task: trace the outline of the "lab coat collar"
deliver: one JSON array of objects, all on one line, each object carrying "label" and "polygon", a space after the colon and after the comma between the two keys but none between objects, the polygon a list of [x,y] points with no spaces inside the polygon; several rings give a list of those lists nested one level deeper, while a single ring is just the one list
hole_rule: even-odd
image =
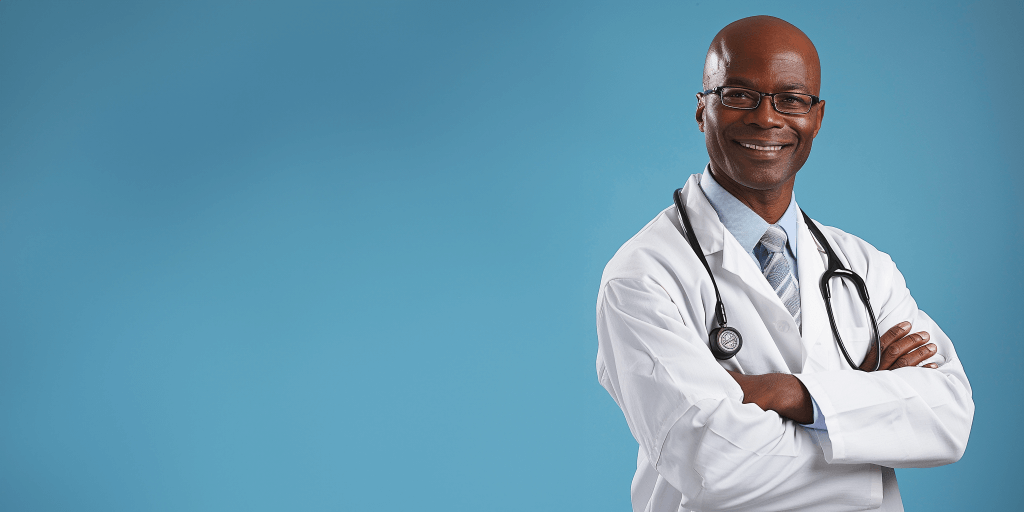
[{"label": "lab coat collar", "polygon": [[699,184],[701,175],[693,174],[687,181],[683,189],[683,203],[692,226],[705,256],[723,251],[726,228],[719,218],[717,213],[702,191]]},{"label": "lab coat collar", "polygon": [[[719,218],[726,227],[730,234],[734,236],[749,256],[756,259],[753,253],[756,246],[769,227],[769,223],[717,183],[710,170],[710,163],[705,168],[699,183],[708,200],[719,214]],[[787,231],[787,235],[791,236]]]}]

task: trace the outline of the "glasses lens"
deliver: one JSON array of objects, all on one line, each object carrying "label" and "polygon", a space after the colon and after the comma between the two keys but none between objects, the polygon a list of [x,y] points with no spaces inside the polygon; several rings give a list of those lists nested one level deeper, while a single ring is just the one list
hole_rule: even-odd
[{"label": "glasses lens", "polygon": [[797,93],[778,93],[773,98],[775,106],[780,112],[800,114],[807,113],[810,109],[812,102],[811,96]]},{"label": "glasses lens", "polygon": [[754,91],[748,89],[733,87],[726,87],[721,90],[721,97],[724,105],[735,108],[748,109],[754,108],[759,104],[760,94]]}]

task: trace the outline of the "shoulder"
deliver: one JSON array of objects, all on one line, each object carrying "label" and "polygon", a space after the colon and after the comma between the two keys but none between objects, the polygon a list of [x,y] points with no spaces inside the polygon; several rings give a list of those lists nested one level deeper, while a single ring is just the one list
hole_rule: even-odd
[{"label": "shoulder", "polygon": [[663,210],[618,249],[605,267],[602,277],[602,286],[609,281],[617,279],[632,279],[641,278],[660,268],[667,267],[670,259],[678,249],[675,239],[684,240],[677,224],[675,206],[670,206]]},{"label": "shoulder", "polygon": [[694,269],[704,272],[703,266],[683,236],[675,206],[673,205],[663,210],[618,249],[606,266],[602,275],[599,297],[599,302],[610,282],[643,281],[647,287],[664,290],[684,288],[698,280],[700,275]]}]

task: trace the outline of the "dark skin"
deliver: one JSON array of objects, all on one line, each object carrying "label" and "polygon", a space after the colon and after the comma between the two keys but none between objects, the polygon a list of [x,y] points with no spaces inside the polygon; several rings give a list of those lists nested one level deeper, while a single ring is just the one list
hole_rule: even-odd
[{"label": "dark skin", "polygon": [[[790,205],[796,174],[809,156],[813,140],[819,132],[824,114],[825,101],[819,102],[804,115],[784,114],[774,109],[769,97],[764,97],[754,110],[733,109],[722,105],[720,96],[698,94],[696,118],[699,129],[705,133],[712,175],[719,184],[770,224],[777,223]],[[766,16],[757,16],[740,20],[725,27],[715,38],[709,50],[704,71],[704,90],[720,86],[739,86],[766,93],[791,92],[820,95],[820,66],[816,49],[804,33],[783,20]],[[799,379],[789,374],[746,375],[729,371],[744,392],[744,403],[755,403],[765,411],[773,410],[783,417],[805,424],[813,422],[813,407],[809,393]],[[928,332],[911,333],[910,322],[901,322],[881,336],[882,356],[878,372],[918,365],[936,353]],[[866,371],[873,371],[877,355],[873,345],[860,368]],[[933,362],[922,367],[938,368]]]},{"label": "dark skin", "polygon": [[[813,420],[813,406],[808,392],[800,380],[790,374],[778,373],[759,375],[746,375],[729,370],[730,374],[742,388],[744,393],[744,403],[754,403],[766,411],[771,410],[776,412],[781,416],[803,424],[810,424]],[[927,343],[931,336],[925,331],[909,334],[911,326],[909,322],[901,322],[881,336],[882,352],[882,360],[878,371],[884,371],[911,366],[916,366],[935,354],[936,348],[934,344]],[[873,345],[859,369],[871,372],[874,368],[876,352]],[[926,368],[938,368],[934,363],[929,363]]]}]

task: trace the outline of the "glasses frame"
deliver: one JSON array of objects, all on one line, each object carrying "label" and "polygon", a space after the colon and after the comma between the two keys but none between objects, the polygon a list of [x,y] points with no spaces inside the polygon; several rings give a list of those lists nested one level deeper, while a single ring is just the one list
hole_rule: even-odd
[{"label": "glasses frame", "polygon": [[[754,110],[758,108],[761,102],[762,97],[767,96],[771,98],[770,102],[774,110],[781,114],[792,115],[804,115],[810,112],[811,108],[821,101],[819,97],[814,95],[803,93],[797,93],[788,91],[773,93],[767,93],[744,87],[734,86],[720,86],[712,89],[703,91],[697,94],[704,96],[716,94],[719,95],[722,105],[728,108],[743,110]],[[775,96],[778,94],[795,94],[810,97],[812,101],[806,112],[785,112],[779,109],[775,102]],[[722,96],[722,92],[725,88],[740,89],[758,94],[757,103],[751,107],[737,107],[726,104]]]}]

